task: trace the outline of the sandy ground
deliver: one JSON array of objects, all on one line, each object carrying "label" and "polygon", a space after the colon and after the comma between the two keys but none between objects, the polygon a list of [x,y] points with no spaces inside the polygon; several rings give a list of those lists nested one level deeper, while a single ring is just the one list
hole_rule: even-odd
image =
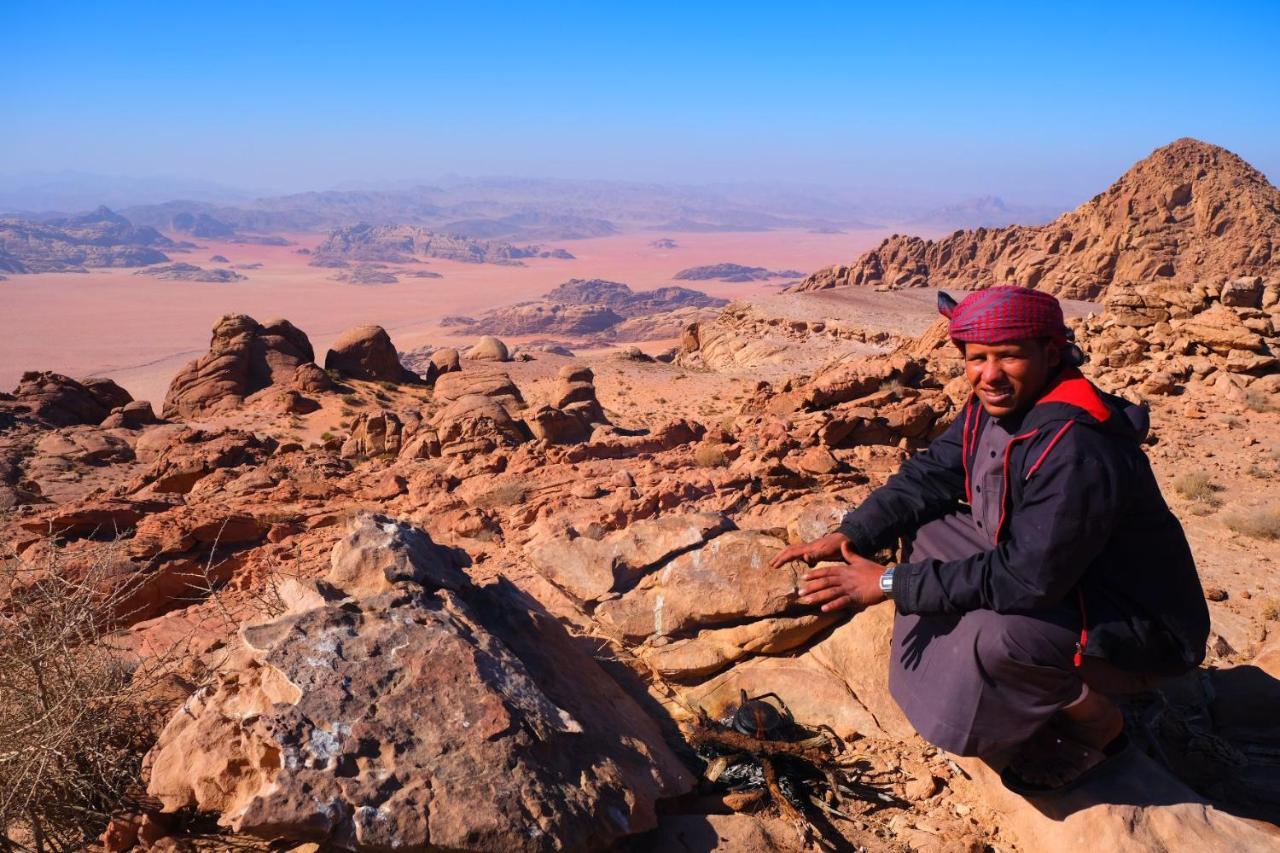
[{"label": "sandy ground", "polygon": [[[154,280],[129,270],[96,270],[86,274],[19,275],[0,283],[0,389],[11,390],[24,370],[53,370],[75,377],[98,375],[114,378],[138,398],[160,402],[172,376],[185,362],[206,351],[212,323],[222,314],[241,311],[262,320],[283,316],[307,332],[321,361],[326,347],[346,328],[367,322],[385,326],[402,351],[426,344],[461,343],[438,326],[439,319],[450,314],[477,314],[494,307],[534,298],[570,278],[607,278],[642,290],[672,283],[671,275],[686,267],[725,262],[809,272],[832,263],[848,261],[889,234],[882,230],[861,230],[836,235],[793,231],[737,233],[638,233],[546,244],[570,250],[576,260],[536,259],[519,268],[435,260],[421,267],[443,274],[443,279],[402,278],[397,285],[359,286],[332,281],[333,270],[309,267],[296,248],[316,246],[322,235],[291,235],[297,246],[269,247],[206,241],[195,251],[172,254],[173,259],[210,267],[212,255],[224,255],[234,265],[262,263],[261,269],[240,270],[248,281],[217,284]],[[778,280],[765,283],[681,282],[717,296],[754,299],[777,292],[786,282]],[[677,249],[655,249],[649,244],[662,236],[677,240]]]}]

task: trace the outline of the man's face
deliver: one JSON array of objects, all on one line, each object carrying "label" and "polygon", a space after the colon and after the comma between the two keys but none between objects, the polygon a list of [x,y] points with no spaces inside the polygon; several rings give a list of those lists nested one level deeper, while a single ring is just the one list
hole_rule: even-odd
[{"label": "man's face", "polygon": [[1059,347],[1048,342],[1035,339],[988,345],[964,343],[964,352],[966,376],[984,409],[993,417],[1001,417],[1020,412],[1031,406],[1046,384],[1051,371],[1060,363]]}]

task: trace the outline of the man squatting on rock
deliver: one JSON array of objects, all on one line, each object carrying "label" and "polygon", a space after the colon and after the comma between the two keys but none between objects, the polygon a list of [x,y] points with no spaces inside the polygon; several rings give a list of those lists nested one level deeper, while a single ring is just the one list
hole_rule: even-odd
[{"label": "man squatting on rock", "polygon": [[[1033,289],[1005,286],[973,292],[959,303],[939,297],[974,393],[952,426],[845,517],[834,533],[781,551],[772,563],[836,561],[807,571],[799,599],[827,611],[868,606],[890,598],[896,606],[889,685],[892,694],[920,735],[944,750],[1005,765],[1004,784],[1024,794],[1066,789],[1085,779],[1126,744],[1123,716],[1111,697],[1144,689],[1201,663],[1210,621],[1185,533],[1166,505],[1140,443],[1148,429],[1147,411],[1101,391],[1078,372],[1083,356],[1071,341],[1058,300]],[[866,558],[904,538],[906,561],[888,569]]]}]

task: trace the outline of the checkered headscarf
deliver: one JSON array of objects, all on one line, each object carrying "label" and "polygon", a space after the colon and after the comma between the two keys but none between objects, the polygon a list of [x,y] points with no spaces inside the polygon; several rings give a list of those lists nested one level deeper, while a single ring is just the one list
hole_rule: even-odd
[{"label": "checkered headscarf", "polygon": [[939,311],[950,320],[949,333],[953,341],[990,345],[1026,339],[1047,337],[1059,343],[1066,343],[1071,336],[1065,324],[1061,304],[1051,294],[1018,286],[995,286],[971,293],[958,303],[944,293],[939,294]]}]

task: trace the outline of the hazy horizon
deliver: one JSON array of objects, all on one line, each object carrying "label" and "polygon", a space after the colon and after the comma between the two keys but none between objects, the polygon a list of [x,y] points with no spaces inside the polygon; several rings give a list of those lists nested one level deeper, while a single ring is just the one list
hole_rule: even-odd
[{"label": "hazy horizon", "polygon": [[[16,3],[0,8],[0,47],[8,58],[0,104],[9,126],[0,137],[0,158],[8,177],[64,171],[222,185],[250,196],[426,180],[449,173],[693,185],[744,182],[914,194],[945,201],[992,194],[1021,204],[1064,204],[1088,198],[1153,149],[1186,135],[1227,147],[1272,176],[1280,172],[1280,115],[1261,107],[1273,101],[1280,75],[1268,59],[1280,30],[1280,6],[1242,3],[1207,15],[1186,4],[1076,4],[1068,13],[996,6],[977,8],[922,4],[908,18],[895,8],[645,7],[642,11],[570,5],[530,12],[514,7],[458,8],[367,3],[355,8],[284,3],[205,10],[153,4],[121,6]],[[1213,56],[1230,65],[1230,76],[1214,70]],[[1194,56],[1170,48],[1197,44]]]}]

